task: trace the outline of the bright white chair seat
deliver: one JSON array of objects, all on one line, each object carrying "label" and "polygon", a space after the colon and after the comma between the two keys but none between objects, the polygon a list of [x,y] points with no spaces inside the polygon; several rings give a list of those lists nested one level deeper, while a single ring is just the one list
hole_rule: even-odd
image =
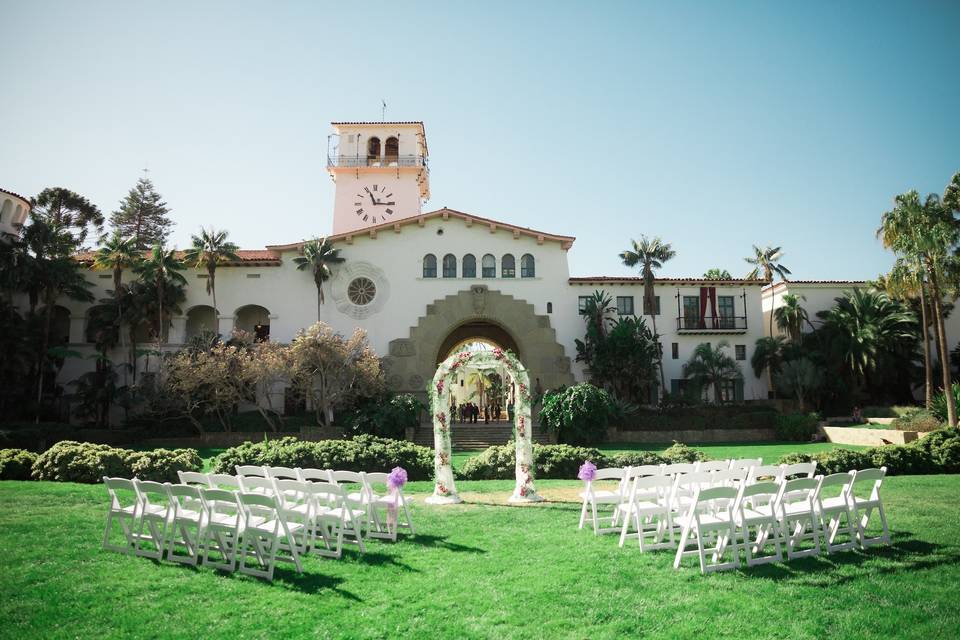
[{"label": "bright white chair seat", "polygon": [[840,509],[845,510],[847,509],[847,503],[843,495],[825,499],[822,500],[823,509],[826,510]]},{"label": "bright white chair seat", "polygon": [[346,510],[339,506],[338,508],[330,509],[324,512],[323,515],[338,518],[343,517],[344,521],[359,520],[363,520],[362,516],[365,516],[365,512],[353,509],[351,510]]},{"label": "bright white chair seat", "polygon": [[[699,525],[701,530],[708,530],[713,526],[729,526],[730,520],[729,516],[719,517],[706,513],[699,514]],[[693,518],[688,514],[684,514],[674,519],[674,522],[682,526],[689,524],[693,525]]]},{"label": "bright white chair seat", "polygon": [[742,518],[737,519],[741,524],[750,525],[769,521],[773,517],[769,511],[765,512],[753,509],[745,508],[742,511]]},{"label": "bright white chair seat", "polygon": [[[620,493],[616,491],[602,490],[598,491],[593,491],[593,497],[595,503],[616,504],[621,502],[624,496]],[[578,496],[582,499],[587,499],[587,492],[581,492]]]},{"label": "bright white chair seat", "polygon": [[627,502],[620,503],[618,506],[624,513],[629,514],[635,513],[642,514],[648,514],[666,512],[668,507],[655,501],[642,500],[633,503]]},{"label": "bright white chair seat", "polygon": [[788,503],[784,505],[784,510],[787,516],[810,514],[813,512],[812,507],[806,503]]}]

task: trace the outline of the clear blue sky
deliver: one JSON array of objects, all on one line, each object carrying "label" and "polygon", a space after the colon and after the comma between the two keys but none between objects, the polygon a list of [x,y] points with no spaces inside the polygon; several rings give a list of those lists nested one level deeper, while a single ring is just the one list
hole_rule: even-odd
[{"label": "clear blue sky", "polygon": [[203,223],[225,228],[246,249],[329,233],[334,188],[323,167],[330,120],[379,119],[381,97],[388,101],[387,119],[424,120],[430,147],[432,199],[426,209],[450,207],[547,231],[578,236],[569,258],[573,275],[628,274],[615,256],[633,236],[658,235],[673,243],[678,255],[662,273],[695,276],[716,265],[742,276],[751,244],[782,243],[795,278],[865,278],[886,270],[892,260],[873,237],[880,216],[897,193],[910,189],[939,193],[960,165],[960,6],[959,2],[626,2],[441,2],[31,2],[0,0],[4,45],[0,60],[0,186],[30,196],[47,186],[61,185],[83,193],[109,214],[145,168],[171,206],[177,226],[172,240],[183,247]]}]

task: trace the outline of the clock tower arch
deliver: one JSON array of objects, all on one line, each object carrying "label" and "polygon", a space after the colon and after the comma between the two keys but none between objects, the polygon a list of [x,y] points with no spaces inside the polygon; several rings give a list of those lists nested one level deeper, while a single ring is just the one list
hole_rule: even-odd
[{"label": "clock tower arch", "polygon": [[333,122],[334,133],[329,136],[327,169],[335,183],[333,234],[345,233],[420,215],[423,202],[429,198],[428,152],[423,122]]}]

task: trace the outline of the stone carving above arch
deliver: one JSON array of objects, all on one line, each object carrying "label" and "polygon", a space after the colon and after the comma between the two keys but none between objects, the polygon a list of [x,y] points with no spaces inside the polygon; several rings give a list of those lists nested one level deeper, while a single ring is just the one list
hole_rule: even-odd
[{"label": "stone carving above arch", "polygon": [[[381,311],[385,304],[389,300],[390,292],[389,282],[385,273],[380,267],[364,261],[348,261],[339,266],[334,277],[330,280],[331,295],[339,312],[359,320],[369,317]],[[375,292],[371,300],[365,304],[357,304],[349,298],[349,285],[358,278],[365,278],[372,282],[375,287]]]}]

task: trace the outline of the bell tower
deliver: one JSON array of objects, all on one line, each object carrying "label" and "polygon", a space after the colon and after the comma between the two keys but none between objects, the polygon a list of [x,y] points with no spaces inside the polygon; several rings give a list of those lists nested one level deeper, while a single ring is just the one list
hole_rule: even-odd
[{"label": "bell tower", "polygon": [[332,122],[334,133],[328,137],[327,169],[335,183],[333,234],[345,233],[419,215],[422,211],[422,203],[429,198],[428,152],[423,122]]}]

